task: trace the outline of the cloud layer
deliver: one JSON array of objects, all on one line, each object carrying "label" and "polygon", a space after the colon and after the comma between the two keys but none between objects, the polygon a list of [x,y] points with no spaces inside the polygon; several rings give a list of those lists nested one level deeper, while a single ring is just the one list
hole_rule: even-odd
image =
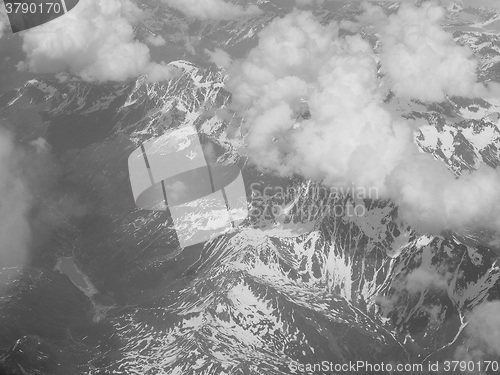
[{"label": "cloud layer", "polygon": [[[261,32],[258,46],[252,50],[244,61],[235,62],[229,69],[228,89],[233,93],[233,108],[245,117],[248,132],[247,141],[249,157],[260,167],[277,172],[281,175],[297,174],[332,185],[353,183],[366,188],[376,186],[383,189],[386,176],[411,152],[412,140],[411,128],[404,121],[394,121],[389,112],[381,106],[382,98],[378,88],[377,68],[374,54],[371,45],[359,36],[338,37],[338,26],[334,24],[323,26],[316,21],[311,13],[295,11],[284,18],[276,20]],[[310,119],[305,118],[298,112],[304,102],[310,114]]]},{"label": "cloud layer", "polygon": [[455,358],[462,360],[469,360],[476,361],[489,359],[493,360],[500,356],[500,301],[489,301],[481,304],[474,308],[468,319],[468,324],[466,330],[469,339],[466,345],[459,346],[456,351]]},{"label": "cloud layer", "polygon": [[[324,26],[317,22],[311,12],[295,11],[285,17],[274,21],[259,34],[259,43],[244,60],[233,63],[228,69],[227,87],[233,94],[233,110],[245,119],[243,126],[246,133],[246,151],[251,161],[261,169],[285,176],[299,175],[333,186],[352,185],[369,189],[377,187],[380,197],[391,199],[400,206],[400,216],[421,231],[437,233],[445,229],[461,230],[470,226],[482,226],[495,230],[500,230],[500,194],[494,187],[500,184],[500,174],[495,170],[485,166],[458,179],[440,162],[418,151],[412,139],[417,124],[393,116],[385,107],[384,97],[378,76],[378,61],[370,44],[359,36],[339,37],[338,26],[334,23]],[[464,88],[443,80],[435,84],[434,69],[452,62],[438,58],[431,60],[434,67],[417,59],[415,71],[421,81],[434,82],[424,90],[418,87],[406,88],[399,84],[396,94],[406,96],[440,100],[444,94],[459,94]],[[421,19],[426,12],[436,12],[432,22],[436,22],[440,11],[436,8],[431,9],[426,6],[421,9],[405,5],[387,28],[400,32],[402,20],[411,19],[416,32],[416,39],[420,38],[419,28],[429,26]],[[384,62],[393,55],[396,60],[401,50],[411,50],[411,36],[407,45],[401,41],[385,49]],[[465,80],[469,88],[477,84],[470,70],[457,67],[451,80]],[[453,41],[441,30],[437,37],[445,46]],[[393,81],[401,83],[394,74]],[[462,52],[454,52],[457,58]]]},{"label": "cloud layer", "polygon": [[378,7],[365,4],[367,12],[362,18],[370,20],[377,18],[376,26],[382,45],[380,56],[383,72],[388,75],[391,88],[398,96],[436,102],[444,101],[446,96],[483,97],[489,95],[487,88],[482,84],[478,83],[476,74],[478,63],[470,49],[456,44],[452,35],[444,30],[440,24],[445,14],[444,9],[431,2],[424,2],[421,7],[417,8],[409,4],[401,4],[398,12],[386,17]]},{"label": "cloud layer", "polygon": [[11,266],[21,266],[29,262],[30,251],[43,247],[55,229],[68,226],[72,218],[81,217],[89,212],[91,208],[77,193],[61,187],[59,183],[63,172],[59,163],[54,159],[49,146],[43,138],[39,138],[33,141],[27,146],[20,146],[8,131],[0,127],[0,268]]},{"label": "cloud layer", "polygon": [[27,259],[29,246],[31,239],[31,231],[27,216],[31,206],[31,195],[20,172],[20,156],[9,133],[0,128],[0,268],[19,265],[24,263]]},{"label": "cloud layer", "polygon": [[28,59],[20,66],[36,73],[53,73],[68,72],[88,81],[123,81],[147,74],[150,81],[160,81],[170,78],[176,70],[169,66],[152,62],[149,49],[146,45],[135,40],[132,24],[140,20],[143,12],[129,0],[82,0],[71,12],[51,22],[23,33],[23,49],[26,53]]},{"label": "cloud layer", "polygon": [[259,14],[262,11],[255,5],[251,5],[245,8],[235,4],[221,0],[205,0],[201,1],[197,0],[160,0],[162,2],[170,7],[180,11],[187,16],[203,20],[231,20],[239,17],[252,16]]}]

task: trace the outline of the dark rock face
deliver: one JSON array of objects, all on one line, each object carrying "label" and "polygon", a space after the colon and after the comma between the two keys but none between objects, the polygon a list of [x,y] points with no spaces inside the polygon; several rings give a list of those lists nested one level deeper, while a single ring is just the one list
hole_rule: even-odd
[{"label": "dark rock face", "polygon": [[[75,366],[91,353],[82,345],[79,349],[70,332],[91,324],[93,311],[91,304],[87,297],[71,283],[67,277],[56,272],[44,271],[37,268],[18,269],[14,268],[7,269],[0,270],[0,278],[3,286],[8,286],[0,296],[0,314],[2,323],[0,327],[0,347],[5,348],[5,352],[0,358],[0,373],[15,374],[68,374],[77,373]],[[75,356],[80,357],[75,363],[68,355],[68,348]]]}]

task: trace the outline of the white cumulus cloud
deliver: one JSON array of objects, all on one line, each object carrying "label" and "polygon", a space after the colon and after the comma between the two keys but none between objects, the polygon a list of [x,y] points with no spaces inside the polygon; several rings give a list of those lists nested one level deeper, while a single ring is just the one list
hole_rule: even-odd
[{"label": "white cumulus cloud", "polygon": [[133,24],[142,18],[142,11],[133,3],[129,0],[82,0],[73,10],[53,21],[23,33],[23,49],[26,54],[26,61],[19,67],[26,68],[35,73],[54,73],[67,72],[89,81],[124,81],[144,74],[148,74],[150,81],[158,81],[170,78],[176,70],[165,64],[159,64],[151,61],[150,50],[146,45],[135,40]]},{"label": "white cumulus cloud", "polygon": [[[370,191],[377,189],[380,197],[392,200],[399,205],[400,216],[420,231],[439,233],[445,229],[461,230],[467,227],[482,227],[500,231],[500,192],[495,187],[500,186],[500,172],[486,166],[458,178],[441,162],[419,152],[412,138],[417,124],[395,116],[386,108],[378,74],[378,62],[371,45],[359,36],[339,37],[338,24],[320,25],[311,12],[295,11],[283,18],[275,20],[259,34],[259,43],[245,59],[234,62],[228,69],[227,89],[232,93],[232,108],[243,120],[246,144],[242,149],[253,163],[263,170],[285,176],[299,175],[332,186],[358,186]],[[433,72],[417,68],[423,82],[433,78]],[[436,90],[449,93],[450,87],[443,84]],[[469,81],[474,84],[474,76]]]},{"label": "white cumulus cloud", "polygon": [[[286,175],[297,174],[329,184],[344,183],[367,187],[375,186],[383,188],[385,178],[408,152],[411,146],[411,128],[403,121],[394,121],[389,113],[380,104],[382,100],[378,88],[376,61],[371,46],[359,36],[338,37],[338,26],[333,23],[324,27],[315,20],[312,13],[295,11],[284,18],[276,20],[261,32],[258,46],[250,52],[245,60],[235,62],[229,69],[228,89],[233,93],[233,108],[246,119],[248,153],[251,159],[260,167]],[[297,110],[302,102],[307,103],[311,119],[297,119]]]},{"label": "white cumulus cloud", "polygon": [[497,189],[500,184],[500,173],[496,170],[486,166],[482,166],[476,171],[463,173],[458,179],[442,164],[430,159],[423,155],[418,155],[415,159],[401,163],[398,167],[388,178],[387,182],[391,189],[390,196],[399,205],[401,217],[426,232],[437,233],[446,228],[461,231],[467,228],[487,228],[500,233],[500,194]]},{"label": "white cumulus cloud", "polygon": [[[374,13],[378,15],[376,26],[382,45],[380,56],[383,72],[387,74],[393,91],[399,96],[435,102],[444,101],[447,96],[482,97],[489,95],[488,90],[483,84],[477,82],[477,73],[478,63],[470,49],[456,44],[451,34],[443,29],[440,23],[443,19],[445,14],[444,9],[432,2],[424,2],[421,7],[416,7],[408,3],[401,4],[398,12],[387,17],[383,15],[378,7],[366,4],[368,14],[363,17],[369,20],[374,18]],[[494,89],[499,92],[497,84]]]}]

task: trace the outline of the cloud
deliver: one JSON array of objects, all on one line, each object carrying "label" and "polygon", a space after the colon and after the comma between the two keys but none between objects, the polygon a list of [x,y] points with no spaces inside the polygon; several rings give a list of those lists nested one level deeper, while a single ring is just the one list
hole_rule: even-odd
[{"label": "cloud", "polygon": [[146,41],[150,44],[154,46],[161,46],[166,45],[166,40],[160,35],[152,36],[154,35],[149,35],[146,39]]},{"label": "cloud", "polygon": [[[394,279],[390,289],[391,293],[387,295],[377,295],[375,299],[376,304],[378,305],[383,316],[387,316],[398,309],[398,307],[406,305],[401,303],[401,299],[405,299],[408,295],[413,296],[430,291],[441,291],[446,290],[452,275],[443,270],[437,269],[429,264],[423,264],[418,268],[405,275],[404,274]],[[432,321],[437,321],[442,312],[442,308],[436,305],[432,306],[420,306],[419,309],[428,315]]]},{"label": "cloud", "polygon": [[412,294],[423,291],[430,288],[439,289],[446,289],[448,284],[446,278],[434,271],[434,272],[429,269],[422,267],[420,267],[408,274],[405,280],[405,289]]},{"label": "cloud", "polygon": [[231,62],[232,60],[229,54],[226,52],[218,48],[213,51],[211,51],[207,49],[205,49],[205,53],[209,56],[211,62],[215,64],[216,66],[220,68],[224,68],[228,66]]},{"label": "cloud", "polygon": [[245,8],[235,4],[221,0],[206,0],[202,1],[196,0],[160,0],[162,2],[170,7],[180,11],[187,16],[203,20],[231,20],[239,17],[254,16],[260,14],[261,10],[255,5],[251,5]]},{"label": "cloud", "polygon": [[469,317],[466,332],[469,339],[466,345],[462,345],[457,348],[455,355],[456,358],[462,360],[472,360],[476,361],[488,358],[494,359],[500,357],[500,301],[492,301],[483,303],[474,308]]},{"label": "cloud", "polygon": [[33,197],[30,209],[29,219],[32,235],[31,245],[34,250],[38,247],[43,246],[51,237],[52,233],[56,230],[63,228],[67,230],[71,228],[72,219],[82,217],[91,212],[94,202],[85,199],[69,185],[60,183],[65,177],[64,166],[55,158],[50,145],[44,138],[38,138],[29,142],[29,147],[17,148],[20,161],[17,169],[22,173],[22,177],[25,184],[29,188],[29,192]]},{"label": "cloud", "polygon": [[[390,113],[380,106],[382,99],[378,91],[377,70],[375,59],[371,46],[359,36],[338,37],[338,26],[334,23],[324,27],[316,21],[312,13],[295,11],[284,18],[276,20],[260,33],[258,46],[250,52],[245,60],[235,62],[228,70],[229,76],[227,87],[233,96],[233,109],[242,115],[246,120],[248,154],[253,161],[262,168],[284,175],[298,174],[330,185],[346,183],[367,188],[373,186],[383,187],[385,178],[394,168],[411,147],[411,128],[404,121],[393,121]],[[310,113],[310,119],[303,118],[296,111],[304,101]]]},{"label": "cloud", "polygon": [[140,20],[143,15],[142,11],[129,0],[82,0],[71,12],[51,22],[27,31],[23,33],[23,49],[27,56],[26,61],[19,66],[35,73],[57,73],[68,72],[88,81],[123,81],[147,74],[150,81],[158,81],[168,79],[175,73],[175,69],[163,63],[159,64],[151,61],[149,48],[144,44],[135,40],[132,24]]},{"label": "cloud", "polygon": [[495,301],[491,302],[487,302],[480,305],[474,309],[471,315],[467,329],[468,333],[478,338],[479,342],[485,347],[487,351],[498,356],[500,355],[500,301]]},{"label": "cloud", "polygon": [[0,128],[0,268],[21,265],[27,260],[29,247],[31,240],[31,229],[27,218],[31,205],[31,195],[22,176],[20,164],[21,156],[15,145],[11,135],[4,130]]},{"label": "cloud", "polygon": [[50,147],[46,139],[41,137],[40,137],[35,140],[31,141],[29,144],[34,147],[37,153],[42,154],[48,152]]},{"label": "cloud", "polygon": [[11,133],[0,127],[0,268],[25,265],[30,259],[30,250],[42,245],[48,240],[55,229],[63,226],[67,226],[72,218],[82,217],[89,212],[90,206],[75,193],[58,185],[62,172],[61,167],[54,159],[49,146],[43,137],[29,142],[29,146],[23,147],[17,144]]},{"label": "cloud", "polygon": [[[392,91],[398,96],[419,99],[423,101],[442,102],[448,96],[483,97],[489,95],[488,89],[482,84],[477,82],[477,73],[478,63],[470,49],[456,44],[451,34],[444,30],[440,24],[444,17],[445,13],[444,9],[431,2],[425,2],[418,8],[410,4],[401,4],[398,12],[387,17],[375,6],[364,4],[368,14],[363,17],[372,21],[375,12],[377,17],[376,29],[380,35],[380,39],[382,46],[380,56],[383,72],[387,74]],[[494,89],[499,92],[497,84]]]},{"label": "cloud", "polygon": [[[332,186],[354,186],[370,191],[378,190],[378,197],[392,200],[399,205],[399,216],[420,231],[438,234],[446,229],[461,230],[467,227],[484,228],[500,231],[500,192],[495,187],[500,186],[500,172],[483,165],[478,171],[464,173],[458,180],[446,165],[427,154],[420,153],[412,139],[419,124],[394,116],[384,105],[385,94],[378,78],[378,61],[370,44],[359,35],[339,37],[338,24],[321,25],[310,12],[296,10],[283,18],[275,20],[259,33],[258,45],[242,60],[236,61],[228,67],[226,87],[232,94],[232,108],[243,120],[242,130],[245,134],[245,147],[240,150],[261,170],[284,176],[298,175]],[[452,93],[456,86],[443,82],[436,88],[434,98],[439,99],[440,93]],[[415,68],[423,82],[430,79],[426,74],[435,75],[425,69]],[[413,9],[411,14],[422,15]],[[469,82],[474,85],[472,77]]]},{"label": "cloud", "polygon": [[391,190],[390,195],[399,206],[400,216],[422,231],[430,233],[438,233],[443,229],[453,229],[459,231],[465,231],[467,227],[479,228],[483,227],[496,231],[500,231],[500,195],[497,188],[500,184],[500,173],[496,170],[486,166],[482,166],[476,171],[472,172],[466,171],[458,179],[442,164],[426,157],[418,155],[415,159],[401,163],[398,167],[388,178],[388,184]]},{"label": "cloud", "polygon": [[176,202],[182,201],[186,201],[189,196],[189,191],[188,187],[184,182],[180,181],[176,181],[170,184],[166,184],[165,187],[168,196],[170,200],[171,199]]}]

